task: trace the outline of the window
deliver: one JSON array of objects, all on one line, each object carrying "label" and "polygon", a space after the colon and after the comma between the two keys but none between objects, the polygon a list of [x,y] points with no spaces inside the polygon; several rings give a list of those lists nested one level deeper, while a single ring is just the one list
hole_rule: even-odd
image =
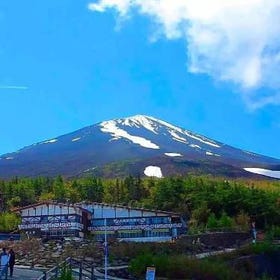
[{"label": "window", "polygon": [[118,237],[121,238],[136,238],[143,237],[143,231],[141,230],[122,230],[118,231]]},{"label": "window", "polygon": [[147,237],[157,237],[170,236],[170,230],[168,229],[153,229],[155,230],[151,230],[145,231],[145,232],[144,236]]}]

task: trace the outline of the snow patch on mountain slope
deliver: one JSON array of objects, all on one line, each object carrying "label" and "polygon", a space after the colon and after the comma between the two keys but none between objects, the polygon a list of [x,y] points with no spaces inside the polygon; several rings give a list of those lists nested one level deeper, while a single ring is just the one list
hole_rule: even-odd
[{"label": "snow patch on mountain slope", "polygon": [[192,144],[188,145],[193,148],[197,148],[201,149],[202,148],[198,145]]},{"label": "snow patch on mountain slope", "polygon": [[220,148],[220,146],[215,143],[211,142],[205,138],[199,137],[192,134],[187,131],[185,131],[185,135],[189,136],[189,137],[201,142],[208,145],[218,148]]},{"label": "snow patch on mountain slope", "polygon": [[180,142],[184,144],[187,144],[187,142],[183,140],[181,140],[177,138],[172,137],[172,139],[178,142]]},{"label": "snow patch on mountain slope", "polygon": [[83,172],[87,172],[92,171],[97,168],[96,165],[95,167],[89,168],[83,171]]},{"label": "snow patch on mountain slope", "polygon": [[169,123],[153,117],[147,116],[145,116],[145,117],[150,119],[164,126],[169,128],[170,129],[174,130],[183,134],[184,132],[184,130]]},{"label": "snow patch on mountain slope", "polygon": [[268,170],[269,169],[255,168],[245,168],[243,169],[249,172],[257,174],[266,176],[274,178],[280,179],[280,171]]},{"label": "snow patch on mountain slope", "polygon": [[160,147],[149,140],[146,139],[142,137],[130,135],[129,133],[124,130],[117,127],[117,121],[105,121],[100,124],[101,128],[101,132],[102,131],[106,133],[110,133],[114,138],[118,137],[122,137],[127,139],[133,142],[134,143],[146,148],[155,149],[160,149]]},{"label": "snow patch on mountain slope", "polygon": [[163,153],[167,156],[172,157],[180,157],[183,155],[179,153]]},{"label": "snow patch on mountain slope", "polygon": [[114,137],[110,139],[109,142],[115,141],[120,139],[122,137]]},{"label": "snow patch on mountain slope", "polygon": [[148,118],[162,125],[167,127],[172,130],[170,131],[174,130],[178,132],[196,140],[205,144],[218,148],[220,148],[220,146],[213,141],[205,137],[197,135],[195,135],[192,133],[186,130],[184,130],[180,128],[170,124],[166,122],[152,117],[144,116],[142,117]]},{"label": "snow patch on mountain slope", "polygon": [[173,136],[172,138],[177,141],[185,143],[187,143],[187,140],[184,138],[179,136],[175,131],[172,130],[168,132]]},{"label": "snow patch on mountain slope", "polygon": [[213,156],[218,156],[219,158],[220,155],[207,151],[206,154],[206,155]]},{"label": "snow patch on mountain slope", "polygon": [[134,116],[129,118],[125,118],[123,122],[123,124],[127,126],[132,126],[141,127],[141,126],[152,132],[156,134],[158,134],[156,130],[157,126],[154,125],[156,124],[147,117],[142,115],[136,115]]},{"label": "snow patch on mountain slope", "polygon": [[242,150],[243,152],[253,156],[260,156],[258,154],[251,152],[250,151]]},{"label": "snow patch on mountain slope", "polygon": [[43,144],[54,143],[58,141],[57,139],[53,139],[45,141],[44,140]]},{"label": "snow patch on mountain slope", "polygon": [[81,139],[81,137],[78,137],[73,139],[70,141],[75,142]]},{"label": "snow patch on mountain slope", "polygon": [[163,177],[162,172],[160,167],[154,166],[147,166],[144,171],[144,174],[149,177],[154,177],[161,178]]},{"label": "snow patch on mountain slope", "polygon": [[171,135],[173,140],[183,143],[188,144],[188,140],[183,136],[186,136],[200,142],[213,147],[219,148],[220,146],[214,141],[203,136],[198,135],[186,130],[180,128],[164,121],[157,119],[153,117],[142,115],[136,115],[131,117],[109,121],[110,122],[114,122],[116,126],[119,124],[125,126],[135,127],[140,128],[144,128],[158,135],[160,129],[163,128]]}]

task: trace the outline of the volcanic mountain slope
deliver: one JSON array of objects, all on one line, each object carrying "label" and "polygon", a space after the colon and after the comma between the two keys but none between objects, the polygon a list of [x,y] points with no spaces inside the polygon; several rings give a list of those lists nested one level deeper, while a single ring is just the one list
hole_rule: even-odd
[{"label": "volcanic mountain slope", "polygon": [[71,133],[28,146],[16,152],[0,156],[0,177],[5,178],[16,176],[50,176],[63,175],[67,177],[81,176],[87,174],[109,177],[131,175],[164,176],[190,173],[201,174],[209,174],[234,177],[254,176],[253,173],[261,173],[266,172],[267,176],[276,177],[280,174],[276,169],[280,168],[280,160],[241,150],[194,133],[150,116],[137,115],[132,117],[106,121],[86,127]]}]

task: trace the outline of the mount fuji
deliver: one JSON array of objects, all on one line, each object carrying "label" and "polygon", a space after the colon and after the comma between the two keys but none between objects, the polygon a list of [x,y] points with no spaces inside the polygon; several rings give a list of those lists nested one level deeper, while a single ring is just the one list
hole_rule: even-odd
[{"label": "mount fuji", "polygon": [[162,177],[172,175],[195,174],[211,174],[216,176],[237,177],[257,177],[263,175],[280,179],[280,160],[246,151],[224,144],[150,116],[137,115],[130,117],[106,121],[86,127],[71,133],[37,143],[23,148],[16,152],[5,154],[0,157],[0,178],[10,178],[16,176],[26,176],[30,177],[39,176],[52,176],[61,175],[68,177],[90,175],[109,177],[116,177],[130,175],[151,176]]}]

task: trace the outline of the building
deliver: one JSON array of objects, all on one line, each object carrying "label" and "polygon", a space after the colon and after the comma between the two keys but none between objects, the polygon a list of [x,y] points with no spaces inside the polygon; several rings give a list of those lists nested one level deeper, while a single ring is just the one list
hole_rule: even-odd
[{"label": "building", "polygon": [[43,203],[34,204],[29,206],[23,207],[18,210],[21,216],[21,223],[19,226],[21,233],[24,233],[29,236],[52,238],[73,237],[78,237],[83,238],[85,233],[88,229],[89,224],[91,217],[90,213],[87,210],[75,205],[58,203],[50,202],[41,202]]},{"label": "building", "polygon": [[92,218],[90,223],[89,230],[95,237],[98,240],[103,240],[106,228],[106,230],[108,237],[116,238],[120,240],[135,241],[162,241],[171,240],[172,238],[176,238],[180,235],[186,233],[186,224],[180,216],[176,213],[138,208],[135,208],[117,205],[113,205],[101,203],[90,203],[88,204],[79,204],[82,208],[86,209],[92,213]]},{"label": "building", "polygon": [[115,238],[119,240],[136,241],[166,241],[176,238],[180,235],[186,233],[186,222],[176,213],[155,210],[151,210],[101,203],[81,203],[73,205],[69,205],[51,202],[28,206],[20,209],[22,218],[22,222],[19,229],[23,232],[37,236],[46,237],[67,237],[71,236],[80,237],[84,237],[84,233],[88,232],[94,236],[96,240],[104,241],[105,231],[108,237]]}]

